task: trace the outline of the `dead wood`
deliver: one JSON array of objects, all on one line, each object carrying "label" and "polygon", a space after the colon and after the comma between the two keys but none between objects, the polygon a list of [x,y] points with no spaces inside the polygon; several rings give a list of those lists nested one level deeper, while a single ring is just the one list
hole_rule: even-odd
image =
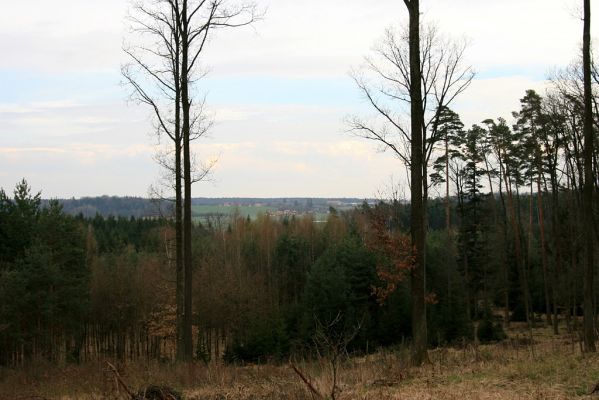
[{"label": "dead wood", "polygon": [[170,387],[162,386],[158,386],[152,385],[138,392],[133,398],[133,400],[182,400],[182,395]]},{"label": "dead wood", "polygon": [[293,370],[300,378],[308,388],[313,396],[314,399],[314,397],[318,399],[324,399],[324,397],[313,385],[299,369],[292,363],[291,362],[291,367]]}]

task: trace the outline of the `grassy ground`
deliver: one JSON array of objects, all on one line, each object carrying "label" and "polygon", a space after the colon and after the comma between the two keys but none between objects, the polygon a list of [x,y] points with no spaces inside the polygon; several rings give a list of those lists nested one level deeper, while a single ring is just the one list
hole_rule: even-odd
[{"label": "grassy ground", "polygon": [[[590,398],[588,394],[599,380],[599,355],[581,355],[579,345],[568,335],[554,337],[545,329],[535,329],[535,344],[530,346],[523,331],[512,329],[508,340],[499,344],[430,350],[430,364],[419,368],[406,367],[407,351],[403,350],[381,352],[365,357],[349,359],[340,366],[336,399],[412,399],[559,399]],[[150,384],[167,384],[181,390],[186,399],[208,400],[313,399],[307,387],[289,365],[236,366],[210,365],[162,365],[152,364],[120,365],[124,381],[134,389]],[[114,377],[102,363],[73,367],[59,367],[39,364],[24,370],[0,370],[0,399],[125,399],[122,389],[117,392]],[[317,391],[326,395],[331,394],[332,376],[329,365],[324,362],[297,365]]]}]

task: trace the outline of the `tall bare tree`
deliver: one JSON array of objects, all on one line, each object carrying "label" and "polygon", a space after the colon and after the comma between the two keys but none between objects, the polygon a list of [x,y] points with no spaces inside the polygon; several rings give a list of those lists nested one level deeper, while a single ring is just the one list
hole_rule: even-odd
[{"label": "tall bare tree", "polygon": [[420,13],[419,0],[403,0],[409,12],[409,56],[410,82],[409,86],[411,113],[411,200],[411,233],[415,256],[415,265],[411,273],[412,326],[413,342],[411,357],[414,364],[421,364],[426,360],[427,338],[425,292],[425,207],[423,199],[423,168],[424,164],[423,149],[423,138],[421,133],[424,129],[424,104],[421,85],[422,77],[420,51]]},{"label": "tall bare tree", "polygon": [[[421,38],[421,29],[419,0],[403,0],[410,17],[408,30],[399,34],[389,28],[382,42],[376,49],[374,58],[367,58],[365,70],[354,73],[353,78],[367,101],[377,113],[377,120],[368,121],[358,117],[350,117],[347,121],[348,129],[358,136],[379,143],[384,151],[391,150],[410,170],[411,200],[411,232],[415,254],[415,266],[412,271],[412,310],[413,342],[412,359],[415,364],[421,364],[426,358],[427,335],[426,330],[425,277],[426,203],[428,195],[428,168],[435,144],[443,139],[438,130],[441,110],[449,104],[468,87],[473,77],[472,69],[463,65],[465,43],[457,43],[441,38],[435,28],[429,27]],[[410,114],[410,127],[405,127],[404,114]],[[368,73],[374,76],[376,83],[371,83],[367,77]]]},{"label": "tall bare tree", "polygon": [[[191,359],[193,352],[192,329],[192,242],[191,233],[192,229],[191,190],[192,183],[201,177],[192,177],[192,168],[190,142],[196,137],[200,136],[205,132],[202,114],[194,116],[192,111],[194,103],[194,83],[196,78],[201,75],[199,61],[209,37],[216,30],[222,28],[232,28],[246,26],[251,24],[261,17],[254,2],[231,5],[232,1],[224,0],[181,0],[179,8],[179,28],[181,39],[181,89],[182,121],[184,198],[183,209],[183,252],[185,283],[184,341],[185,359]],[[179,0],[169,0],[173,3],[179,3]]]},{"label": "tall bare tree", "polygon": [[584,346],[586,351],[595,353],[594,304],[593,290],[594,274],[594,222],[593,197],[594,187],[593,166],[594,144],[593,121],[591,69],[590,35],[591,15],[590,0],[584,0],[583,56],[584,100],[584,120],[583,124],[584,138],[584,186],[583,201],[585,217],[584,222],[585,243],[586,255],[584,287],[584,316],[583,320],[584,330]]},{"label": "tall bare tree", "polygon": [[[167,135],[174,142],[173,165],[163,159],[162,164],[173,171],[175,195],[177,274],[177,359],[191,359],[193,352],[192,327],[192,236],[191,185],[202,180],[210,173],[213,163],[198,166],[194,161],[190,142],[205,135],[211,128],[212,122],[205,112],[205,99],[198,94],[197,83],[205,74],[200,67],[200,59],[209,37],[219,28],[248,26],[260,17],[254,2],[233,5],[227,0],[141,0],[134,5],[136,16],[132,17],[135,32],[149,35],[154,41],[125,50],[132,60],[131,64],[123,68],[123,75],[134,90],[134,97],[151,107],[156,118],[158,133]],[[149,80],[153,85],[148,89],[144,84]]]},{"label": "tall bare tree", "polygon": [[[133,90],[132,97],[149,106],[154,114],[155,128],[159,138],[166,136],[172,143],[172,147],[156,157],[158,163],[165,168],[167,179],[175,193],[175,228],[176,300],[177,310],[176,317],[177,355],[178,359],[183,359],[183,320],[184,298],[182,191],[182,157],[180,69],[181,61],[181,44],[176,3],[165,0],[150,3],[137,2],[133,4],[130,20],[132,24],[132,31],[141,37],[141,43],[134,46],[127,46],[124,50],[131,60],[129,64],[122,67],[122,75]],[[144,43],[152,43],[152,47]]]}]

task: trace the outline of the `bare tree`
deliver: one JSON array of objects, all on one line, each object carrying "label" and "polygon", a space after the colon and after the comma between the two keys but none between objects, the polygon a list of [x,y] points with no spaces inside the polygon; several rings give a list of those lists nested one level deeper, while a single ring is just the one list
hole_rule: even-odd
[{"label": "bare tree", "polygon": [[133,14],[130,18],[133,32],[145,39],[141,44],[124,48],[132,62],[122,68],[126,82],[133,88],[133,98],[151,107],[155,117],[155,127],[159,137],[167,136],[174,143],[172,152],[167,151],[157,158],[160,165],[172,174],[175,194],[176,254],[177,276],[177,359],[190,359],[193,353],[191,296],[192,272],[191,230],[192,224],[191,201],[191,185],[206,178],[213,167],[213,162],[203,165],[195,162],[191,149],[190,143],[206,134],[213,125],[205,109],[205,98],[198,94],[197,83],[206,73],[200,69],[200,57],[213,30],[226,27],[238,27],[250,24],[260,17],[253,2],[232,6],[228,0],[140,0],[133,5]]},{"label": "bare tree", "polygon": [[180,34],[174,4],[167,0],[160,0],[150,3],[138,2],[133,4],[130,19],[132,30],[141,39],[139,44],[126,46],[124,50],[130,58],[130,63],[122,67],[122,75],[133,90],[131,97],[150,107],[154,115],[154,124],[159,140],[166,136],[172,143],[172,147],[155,157],[159,164],[165,168],[169,182],[175,193],[175,237],[177,328],[177,359],[183,359],[183,325],[184,295],[182,195],[182,157],[180,68],[181,48]]},{"label": "bare tree", "polygon": [[590,36],[591,12],[590,0],[584,0],[583,58],[584,106],[584,121],[583,125],[584,137],[584,182],[583,203],[585,216],[584,223],[586,258],[584,286],[584,316],[583,320],[584,330],[584,340],[585,350],[589,352],[595,352],[594,305],[593,285],[594,279],[594,218],[593,201],[594,189],[593,166],[594,142],[592,96]]},{"label": "bare tree", "polygon": [[[383,151],[390,150],[408,167],[411,163],[411,150],[412,137],[411,128],[406,125],[406,116],[411,114],[409,31],[398,31],[390,28],[385,31],[384,39],[375,47],[373,56],[366,58],[364,67],[352,73],[353,78],[364,97],[377,113],[376,117],[370,121],[356,116],[348,118],[347,123],[350,131],[360,137],[378,142]],[[421,131],[423,146],[423,172],[425,201],[429,185],[427,171],[436,144],[443,139],[439,126],[442,110],[450,105],[470,84],[474,76],[472,69],[464,65],[465,41],[456,41],[443,37],[434,26],[428,26],[421,37],[422,47],[419,53],[421,62],[421,98],[423,113],[423,120]]]},{"label": "bare tree", "polygon": [[250,25],[262,16],[254,2],[231,5],[232,1],[224,0],[168,0],[175,5],[181,41],[181,91],[182,123],[184,191],[183,218],[184,223],[183,230],[183,251],[185,286],[184,338],[185,358],[190,359],[193,353],[192,328],[192,248],[191,231],[192,223],[191,200],[191,189],[192,185],[190,143],[194,137],[202,133],[201,125],[202,118],[194,118],[192,111],[194,103],[194,87],[195,79],[202,75],[199,66],[199,61],[209,37],[216,30],[222,28],[234,28]]},{"label": "bare tree", "polygon": [[[375,48],[375,57],[367,58],[365,68],[352,74],[356,84],[377,115],[374,120],[365,120],[359,117],[349,117],[347,123],[350,131],[360,137],[377,142],[384,151],[389,150],[410,168],[411,202],[411,232],[415,255],[415,265],[412,271],[412,319],[413,337],[412,362],[420,365],[426,358],[427,335],[426,330],[425,279],[426,203],[428,195],[428,168],[435,144],[443,138],[438,129],[441,110],[448,105],[468,87],[474,75],[471,68],[463,66],[465,43],[457,43],[441,38],[435,28],[429,27],[421,38],[420,9],[418,0],[404,0],[409,16],[409,29],[400,33],[388,28],[383,41]],[[405,125],[405,116],[410,115],[410,128]]]}]

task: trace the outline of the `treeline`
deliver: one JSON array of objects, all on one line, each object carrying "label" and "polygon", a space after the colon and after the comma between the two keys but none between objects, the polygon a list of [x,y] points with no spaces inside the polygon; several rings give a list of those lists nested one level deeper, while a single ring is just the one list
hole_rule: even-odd
[{"label": "treeline", "polygon": [[[160,216],[161,209],[159,204],[149,199],[137,197],[101,196],[99,197],[84,197],[80,199],[62,199],[58,200],[66,213],[73,215],[82,215],[89,218],[93,218],[97,214],[107,217],[111,216],[118,217],[136,217],[134,218]],[[43,203],[45,205],[49,202],[44,200]]]}]

